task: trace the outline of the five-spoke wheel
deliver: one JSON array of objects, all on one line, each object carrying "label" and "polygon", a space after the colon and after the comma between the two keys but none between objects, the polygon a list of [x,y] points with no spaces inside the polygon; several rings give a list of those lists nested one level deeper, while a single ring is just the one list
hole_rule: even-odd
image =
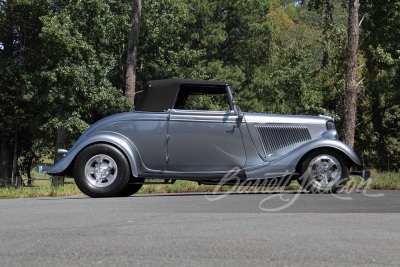
[{"label": "five-spoke wheel", "polygon": [[347,163],[341,154],[332,150],[317,150],[310,153],[303,162],[301,166],[301,175],[298,180],[303,188],[313,193],[319,193],[336,192],[344,186],[348,180],[349,173]]},{"label": "five-spoke wheel", "polygon": [[128,185],[129,179],[131,176],[128,162],[123,153],[118,149],[110,145],[104,144],[96,144],[88,147],[79,153],[75,161],[74,167],[75,181],[80,190],[87,195],[93,197],[111,197],[120,195]]},{"label": "five-spoke wheel", "polygon": [[116,179],[118,172],[118,167],[115,161],[109,155],[99,154],[101,155],[96,155],[91,158],[87,162],[85,166],[85,176],[89,183],[96,187],[105,187],[110,185]]}]

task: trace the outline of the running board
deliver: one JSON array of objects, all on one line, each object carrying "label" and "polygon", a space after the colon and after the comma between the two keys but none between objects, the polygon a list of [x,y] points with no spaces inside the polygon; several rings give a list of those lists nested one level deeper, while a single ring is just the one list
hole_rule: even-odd
[{"label": "running board", "polygon": [[143,184],[141,185],[146,184],[174,184],[176,181],[176,179],[164,179],[164,181],[154,182],[149,182],[145,181],[143,182],[139,182],[129,183],[132,184]]}]

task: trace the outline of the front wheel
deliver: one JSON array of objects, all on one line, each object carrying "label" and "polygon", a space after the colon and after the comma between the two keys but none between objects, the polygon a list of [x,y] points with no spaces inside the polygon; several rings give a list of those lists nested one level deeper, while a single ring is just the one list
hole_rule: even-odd
[{"label": "front wheel", "polygon": [[301,165],[301,175],[298,181],[303,188],[313,193],[335,193],[344,187],[349,178],[349,170],[347,162],[341,154],[335,151],[327,150],[317,150],[308,155]]},{"label": "front wheel", "polygon": [[95,144],[86,148],[77,156],[74,167],[74,171],[75,181],[79,189],[85,194],[91,197],[112,197],[117,196],[121,193],[128,183],[130,175],[130,170],[128,162],[123,153],[115,147],[105,144]]}]

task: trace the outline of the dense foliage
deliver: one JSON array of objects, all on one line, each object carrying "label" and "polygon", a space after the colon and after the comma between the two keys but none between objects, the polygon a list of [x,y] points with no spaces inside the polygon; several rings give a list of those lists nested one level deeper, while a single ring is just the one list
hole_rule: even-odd
[{"label": "dense foliage", "polygon": [[[142,2],[142,11],[138,52],[137,91],[141,90],[147,80],[177,77],[184,78],[226,80],[232,85],[238,103],[243,110],[255,112],[297,114],[324,114],[334,116],[340,131],[343,120],[343,104],[345,47],[347,42],[347,1],[339,0],[288,1],[282,0],[173,0],[147,0]],[[105,116],[133,108],[124,96],[126,47],[130,27],[131,1],[97,0],[9,0],[0,2],[0,114],[1,160],[0,177],[10,176],[14,149],[19,157],[19,172],[28,172],[36,161],[54,150],[58,129],[65,129],[67,147],[92,123]],[[389,0],[378,1],[362,0],[360,10],[361,26],[359,60],[359,99],[355,148],[365,165],[383,170],[400,168],[400,90],[400,4]]]}]

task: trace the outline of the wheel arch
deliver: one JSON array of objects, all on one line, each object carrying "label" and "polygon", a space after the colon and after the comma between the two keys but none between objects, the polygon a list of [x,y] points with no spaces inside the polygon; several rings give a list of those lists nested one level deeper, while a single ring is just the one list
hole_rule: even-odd
[{"label": "wheel arch", "polygon": [[311,154],[315,152],[320,150],[323,151],[331,151],[340,154],[346,162],[347,164],[347,166],[350,170],[350,167],[354,165],[358,165],[358,164],[355,159],[353,159],[346,153],[342,150],[335,147],[325,146],[321,146],[323,147],[317,147],[309,151],[302,156],[297,163],[296,167],[296,171],[297,173],[301,173],[301,167],[303,163],[308,157]]},{"label": "wheel arch", "polygon": [[[124,148],[117,144],[109,141],[96,141],[98,142],[94,142],[87,145],[79,151],[78,155],[77,153],[76,155],[70,164],[70,168],[72,169],[76,159],[81,152],[87,148],[93,145],[100,144],[104,144],[109,145],[119,150],[125,157],[129,164],[130,169],[130,173],[136,177],[138,176],[138,171],[136,166],[132,166],[131,161],[133,160],[132,157],[127,156],[130,154],[124,149]],[[134,172],[135,169],[135,174]]]},{"label": "wheel arch", "polygon": [[138,177],[140,162],[140,156],[136,146],[125,137],[117,133],[103,132],[86,138],[78,143],[75,144],[73,148],[69,151],[67,155],[58,162],[50,169],[49,169],[48,173],[52,175],[58,175],[62,174],[71,175],[73,172],[73,168],[76,159],[80,152],[88,147],[95,144],[107,144],[112,146],[116,148],[121,151],[128,161],[130,168],[130,172],[134,177]]}]

